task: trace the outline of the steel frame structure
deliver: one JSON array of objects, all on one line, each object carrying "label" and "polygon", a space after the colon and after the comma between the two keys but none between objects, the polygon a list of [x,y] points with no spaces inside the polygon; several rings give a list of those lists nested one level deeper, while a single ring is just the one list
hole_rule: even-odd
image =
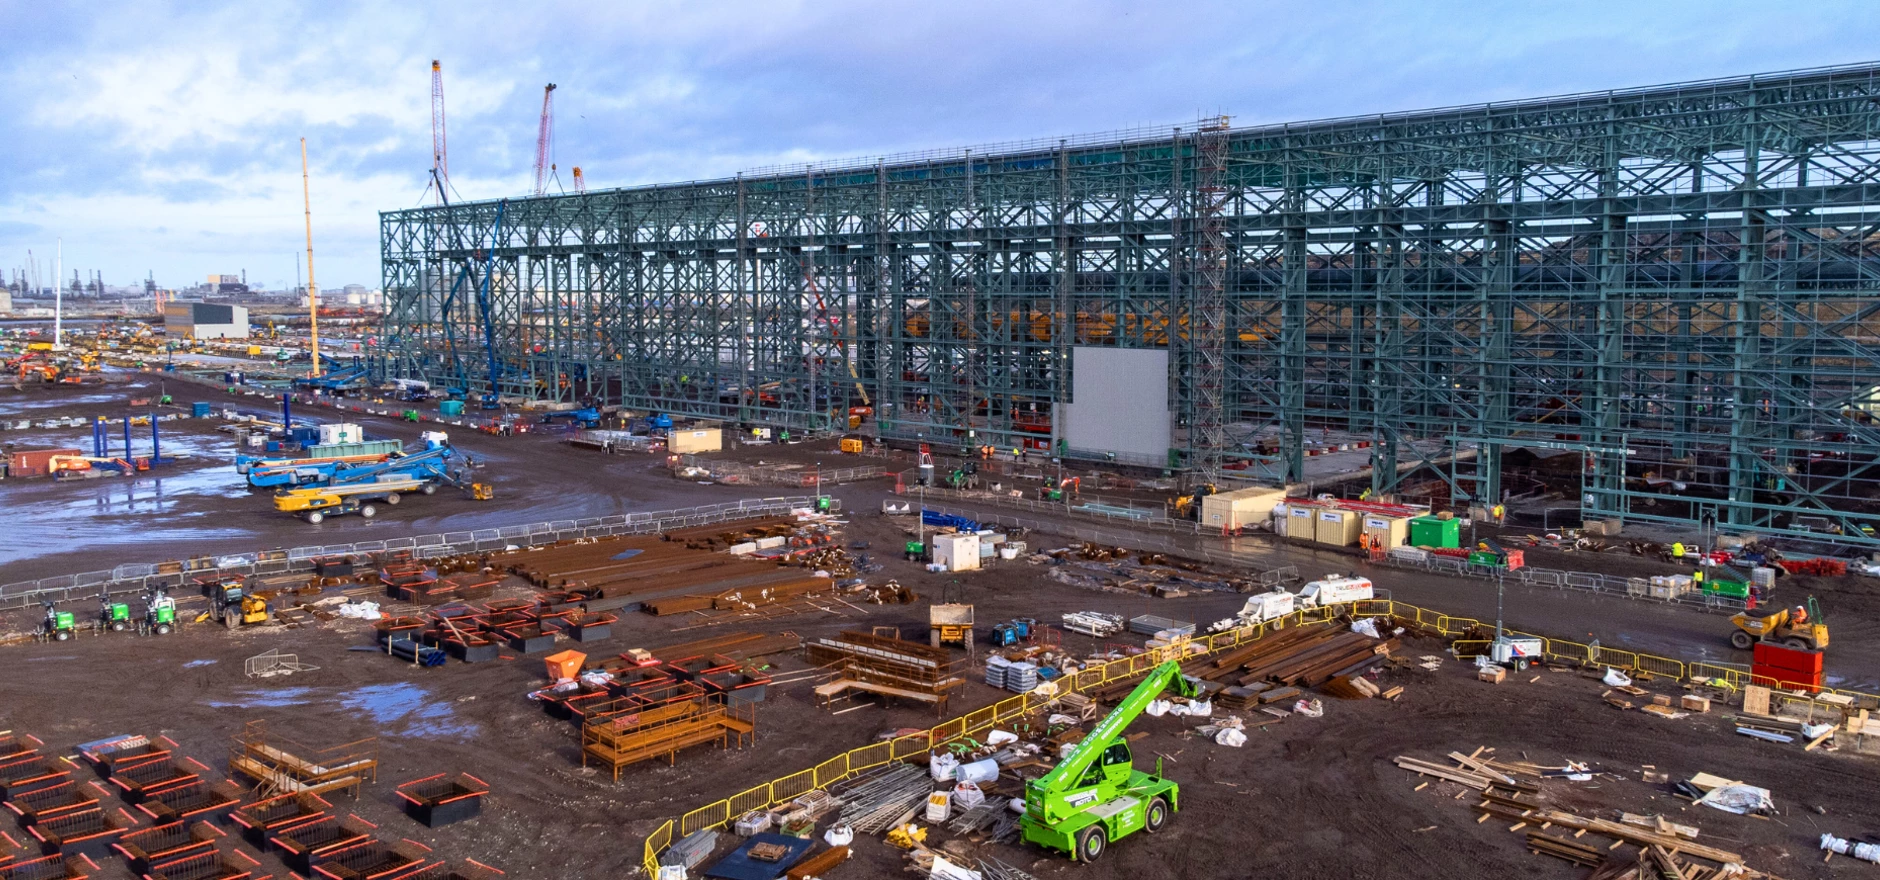
[{"label": "steel frame structure", "polygon": [[[1275,481],[1302,481],[1309,431],[1326,428],[1374,439],[1372,488],[1387,495],[1437,486],[1439,501],[1478,507],[1502,498],[1501,456],[1515,446],[1579,452],[1587,515],[1799,532],[1817,515],[1859,543],[1868,513],[1879,513],[1880,236],[1880,65],[1812,70],[1438,110],[1233,129],[1214,121],[1189,126],[751,172],[732,179],[511,200],[492,241],[495,201],[403,210],[381,214],[386,315],[381,373],[480,390],[483,331],[472,292],[487,270],[502,395],[604,400],[636,409],[753,425],[839,430],[851,406],[871,405],[882,436],[946,444],[1024,446],[1080,458],[1055,432],[1074,346],[1169,347],[1176,430],[1169,465],[1205,475],[1220,467]],[[1443,441],[1447,454],[1420,453],[1411,441]]]}]

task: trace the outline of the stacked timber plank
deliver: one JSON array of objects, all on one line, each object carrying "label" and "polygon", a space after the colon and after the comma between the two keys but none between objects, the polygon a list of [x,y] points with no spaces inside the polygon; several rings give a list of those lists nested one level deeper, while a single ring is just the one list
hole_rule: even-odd
[{"label": "stacked timber plank", "polygon": [[591,612],[643,610],[658,615],[746,609],[787,602],[831,589],[831,581],[799,568],[737,557],[688,545],[697,543],[636,536],[564,544],[512,553],[501,561],[537,587],[577,592],[586,597],[582,603]]}]

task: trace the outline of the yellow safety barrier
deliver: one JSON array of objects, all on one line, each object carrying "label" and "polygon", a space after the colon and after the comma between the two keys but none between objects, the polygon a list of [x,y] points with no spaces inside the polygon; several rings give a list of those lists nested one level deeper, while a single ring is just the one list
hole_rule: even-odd
[{"label": "yellow safety barrier", "polygon": [[[806,770],[768,782],[694,810],[658,826],[645,840],[643,865],[649,877],[658,876],[659,855],[679,837],[704,829],[724,827],[749,811],[766,809],[846,780],[874,768],[920,754],[946,743],[978,735],[1001,723],[1021,716],[1051,699],[1023,693],[942,722],[927,731],[853,749]],[[1303,624],[1330,621],[1349,610],[1355,617],[1399,617],[1452,638],[1489,627],[1474,618],[1456,617],[1387,598],[1354,602],[1351,607],[1303,609],[1259,625],[1237,628],[1093,665],[1055,680],[1056,693],[1083,692],[1146,673],[1167,659],[1223,652],[1259,639],[1269,632]],[[1511,636],[1542,639],[1547,658],[1569,663],[1602,665],[1681,680],[1721,680],[1733,688],[1755,682],[1747,671],[1711,663],[1687,663],[1664,657],[1590,645],[1507,629]],[[1826,691],[1880,703],[1880,695],[1831,688]],[[1484,639],[1457,644],[1488,644]]]}]

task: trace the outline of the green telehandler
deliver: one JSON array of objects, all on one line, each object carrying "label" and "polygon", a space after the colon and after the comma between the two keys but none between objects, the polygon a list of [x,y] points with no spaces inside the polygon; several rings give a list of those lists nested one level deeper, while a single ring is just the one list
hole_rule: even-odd
[{"label": "green telehandler", "polygon": [[1194,696],[1195,688],[1181,673],[1180,663],[1172,660],[1159,665],[1049,773],[1027,785],[1021,827],[1023,840],[1072,855],[1073,860],[1087,863],[1097,860],[1113,841],[1141,830],[1160,832],[1178,806],[1179,784],[1162,777],[1159,758],[1154,775],[1136,770],[1124,730],[1167,689],[1173,688],[1183,696]]}]

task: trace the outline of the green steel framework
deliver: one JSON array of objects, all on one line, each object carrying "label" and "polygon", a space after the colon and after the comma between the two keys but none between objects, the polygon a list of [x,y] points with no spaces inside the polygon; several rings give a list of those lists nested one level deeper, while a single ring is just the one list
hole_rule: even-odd
[{"label": "green steel framework", "polygon": [[[486,332],[497,350],[502,394],[612,401],[634,409],[797,429],[841,428],[850,407],[872,406],[880,435],[955,445],[1029,446],[1084,457],[1053,434],[1055,405],[1068,398],[1071,346],[1169,347],[1177,429],[1169,463],[1204,477],[1223,467],[1267,480],[1301,481],[1308,433],[1327,428],[1373,438],[1373,489],[1478,505],[1502,497],[1502,454],[1515,447],[1577,451],[1588,515],[1775,530],[1804,528],[1797,516],[1822,516],[1857,542],[1880,493],[1880,432],[1870,416],[1880,376],[1880,64],[1417,112],[1235,129],[1212,120],[1193,126],[755,172],[724,180],[509,200],[499,229],[494,201],[382,213],[385,374],[484,391]],[[487,330],[477,293],[490,267]]]}]

